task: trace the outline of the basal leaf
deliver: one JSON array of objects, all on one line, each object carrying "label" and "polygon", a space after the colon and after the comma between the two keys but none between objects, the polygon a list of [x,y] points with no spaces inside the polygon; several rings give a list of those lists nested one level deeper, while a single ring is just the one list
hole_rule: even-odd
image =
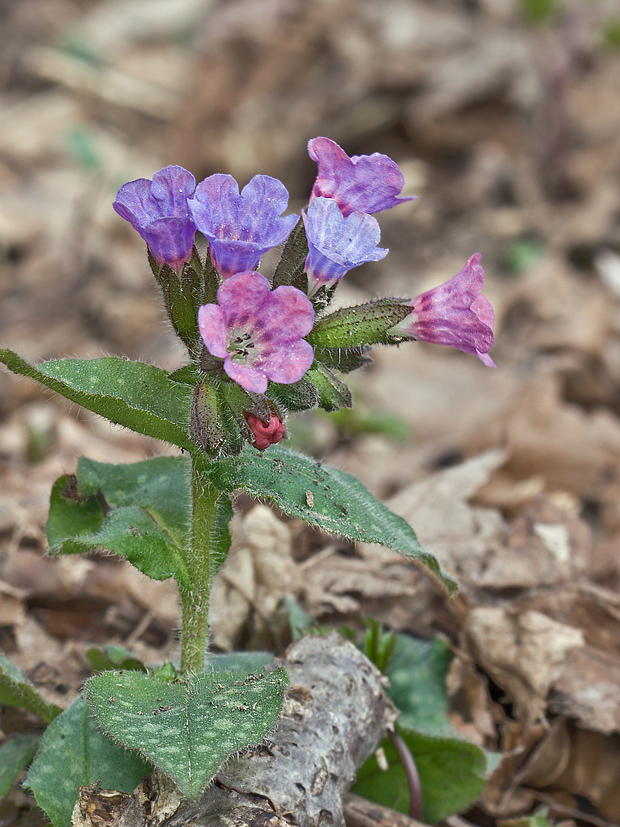
[{"label": "basal leaf", "polygon": [[41,736],[37,733],[29,733],[9,738],[0,748],[0,801],[6,796],[21,772],[30,762],[35,755]]},{"label": "basal leaf", "polygon": [[175,444],[188,450],[195,448],[188,433],[192,390],[189,385],[173,381],[166,372],[154,366],[115,357],[106,357],[92,360],[74,359],[53,360],[34,366],[12,351],[4,349],[0,351],[0,360],[13,372],[33,379],[80,405],[116,423],[142,434]]},{"label": "basal leaf", "polygon": [[[401,713],[396,726],[413,755],[421,782],[424,822],[434,823],[471,805],[481,793],[487,777],[496,765],[495,755],[486,753],[483,749],[457,736],[447,715],[449,703],[445,679],[453,655],[441,636],[431,641],[418,640],[404,634],[396,634],[396,647],[392,662],[387,672],[390,684],[386,690],[390,698]],[[359,770],[353,791],[376,802],[409,814],[409,793],[405,771],[397,752],[388,738],[382,744],[388,763],[388,770],[381,770],[374,755]]]},{"label": "basal leaf", "polygon": [[[422,820],[426,823],[436,823],[450,815],[464,810],[477,799],[485,785],[487,774],[487,763],[484,751],[476,745],[455,737],[438,737],[397,726],[398,732],[402,735],[414,758],[421,782],[423,807]],[[357,780],[351,791],[382,805],[392,808],[409,815],[409,793],[404,766],[390,740],[386,738],[381,745],[388,764],[387,771],[380,768],[373,754],[358,771]]]},{"label": "basal leaf", "polygon": [[105,549],[124,557],[146,575],[159,580],[175,577],[180,584],[189,585],[189,579],[185,558],[190,528],[191,502],[189,461],[183,457],[161,457],[136,463],[114,465],[80,458],[76,477],[60,477],[53,487],[47,529],[50,548],[53,553],[73,554]]},{"label": "basal leaf", "polygon": [[87,697],[101,726],[117,742],[137,750],[170,777],[189,799],[200,794],[225,760],[240,749],[259,743],[274,727],[282,705],[287,679],[283,669],[256,675],[218,671],[199,674],[184,680],[163,681],[153,674],[146,675],[136,672],[107,672],[92,678],[86,684]]},{"label": "basal leaf", "polygon": [[0,705],[17,707],[28,710],[34,713],[47,723],[51,722],[54,718],[62,712],[61,708],[45,700],[34,687],[10,661],[0,654]]},{"label": "basal leaf", "polygon": [[152,768],[136,754],[114,743],[100,731],[84,698],[80,697],[52,723],[43,736],[41,747],[26,776],[25,786],[32,790],[39,806],[46,812],[54,827],[69,827],[73,808],[78,797],[79,788],[100,781],[102,788],[130,793]]},{"label": "basal leaf", "polygon": [[387,673],[390,684],[386,691],[394,704],[400,710],[399,724],[437,736],[442,735],[454,735],[454,731],[447,715],[449,700],[446,685],[446,676],[453,655],[448,644],[442,637],[437,637],[430,641],[420,640],[404,634],[396,634],[396,647],[393,659]]},{"label": "basal leaf", "polygon": [[204,468],[216,486],[229,491],[239,488],[245,489],[251,496],[273,502],[286,514],[297,517],[328,532],[354,540],[381,544],[418,560],[452,592],[456,591],[456,582],[442,570],[436,558],[422,549],[412,528],[375,498],[359,481],[350,475],[275,444],[261,454],[248,446],[238,457],[217,461]]}]

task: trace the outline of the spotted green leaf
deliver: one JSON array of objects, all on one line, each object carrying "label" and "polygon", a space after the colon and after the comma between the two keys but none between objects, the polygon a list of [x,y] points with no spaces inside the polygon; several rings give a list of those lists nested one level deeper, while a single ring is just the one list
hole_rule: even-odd
[{"label": "spotted green leaf", "polygon": [[274,727],[283,702],[287,679],[283,668],[257,675],[217,671],[195,675],[184,680],[164,681],[155,674],[144,675],[138,672],[107,672],[92,678],[86,683],[86,693],[92,709],[103,730],[119,743],[138,751],[175,781],[184,794],[191,799],[200,794],[227,758],[245,747],[259,743]]}]

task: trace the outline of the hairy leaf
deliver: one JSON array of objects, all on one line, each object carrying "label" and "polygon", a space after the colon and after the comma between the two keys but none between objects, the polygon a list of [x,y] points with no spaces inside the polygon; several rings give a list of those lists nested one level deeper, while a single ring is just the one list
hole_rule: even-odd
[{"label": "hairy leaf", "polygon": [[124,557],[146,575],[159,580],[175,577],[180,584],[189,585],[185,556],[190,530],[191,504],[189,460],[183,457],[162,457],[131,464],[115,464],[100,463],[84,458],[79,459],[76,477],[62,476],[53,486],[47,529],[50,548],[53,553],[73,554],[105,549]]},{"label": "hairy leaf", "polygon": [[217,461],[204,469],[216,486],[229,491],[239,488],[245,489],[251,496],[273,502],[288,515],[298,517],[328,532],[354,540],[382,544],[419,561],[452,592],[456,591],[456,582],[442,570],[436,558],[422,549],[412,528],[375,498],[359,481],[350,475],[275,444],[261,454],[248,446],[238,457]]},{"label": "hairy leaf", "polygon": [[54,827],[69,827],[73,808],[78,797],[79,788],[100,781],[102,788],[130,792],[152,768],[139,756],[114,743],[100,731],[84,698],[80,697],[52,723],[43,736],[41,747],[26,776],[25,786],[32,790],[39,806],[46,812]]},{"label": "hairy leaf", "polygon": [[259,743],[274,727],[282,705],[287,679],[283,668],[258,675],[217,671],[201,673],[184,680],[164,681],[154,674],[146,675],[136,672],[107,672],[92,678],[86,683],[86,693],[94,713],[103,729],[120,744],[135,749],[172,778],[186,796],[192,799],[200,794],[227,758],[245,747]]},{"label": "hairy leaf", "polygon": [[47,701],[39,694],[35,688],[10,661],[0,654],[0,705],[20,707],[34,713],[47,723],[51,722],[54,718],[62,712],[61,708]]},{"label": "hairy leaf", "polygon": [[65,359],[48,361],[36,366],[30,364],[11,350],[0,350],[0,360],[13,372],[33,379],[80,405],[116,423],[142,434],[172,443],[188,450],[194,449],[189,433],[190,410],[192,391],[187,384],[174,382],[166,372],[154,366],[115,357],[107,357],[89,360],[77,359]]}]

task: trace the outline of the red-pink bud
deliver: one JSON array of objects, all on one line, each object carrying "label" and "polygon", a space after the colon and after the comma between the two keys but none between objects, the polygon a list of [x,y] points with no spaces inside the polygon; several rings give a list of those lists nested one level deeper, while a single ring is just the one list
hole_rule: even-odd
[{"label": "red-pink bud", "polygon": [[245,417],[249,427],[254,436],[254,446],[260,450],[265,450],[269,445],[278,443],[284,435],[286,428],[284,424],[275,413],[271,413],[270,419],[268,425],[258,417],[253,414],[246,412]]}]

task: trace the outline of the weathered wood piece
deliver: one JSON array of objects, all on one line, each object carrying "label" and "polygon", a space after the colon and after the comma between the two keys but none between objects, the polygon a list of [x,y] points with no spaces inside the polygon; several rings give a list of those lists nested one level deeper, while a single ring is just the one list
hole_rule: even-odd
[{"label": "weathered wood piece", "polygon": [[148,776],[132,794],[109,793],[95,787],[83,788],[73,814],[72,827],[230,827],[278,827],[293,823],[302,827],[344,827],[343,799],[354,780],[356,770],[372,752],[396,717],[396,712],[384,693],[382,676],[360,651],[335,632],[325,638],[308,636],[289,646],[284,663],[289,677],[290,685],[278,726],[266,743],[230,760],[203,794],[192,803],[184,800],[174,784],[157,772]]}]

